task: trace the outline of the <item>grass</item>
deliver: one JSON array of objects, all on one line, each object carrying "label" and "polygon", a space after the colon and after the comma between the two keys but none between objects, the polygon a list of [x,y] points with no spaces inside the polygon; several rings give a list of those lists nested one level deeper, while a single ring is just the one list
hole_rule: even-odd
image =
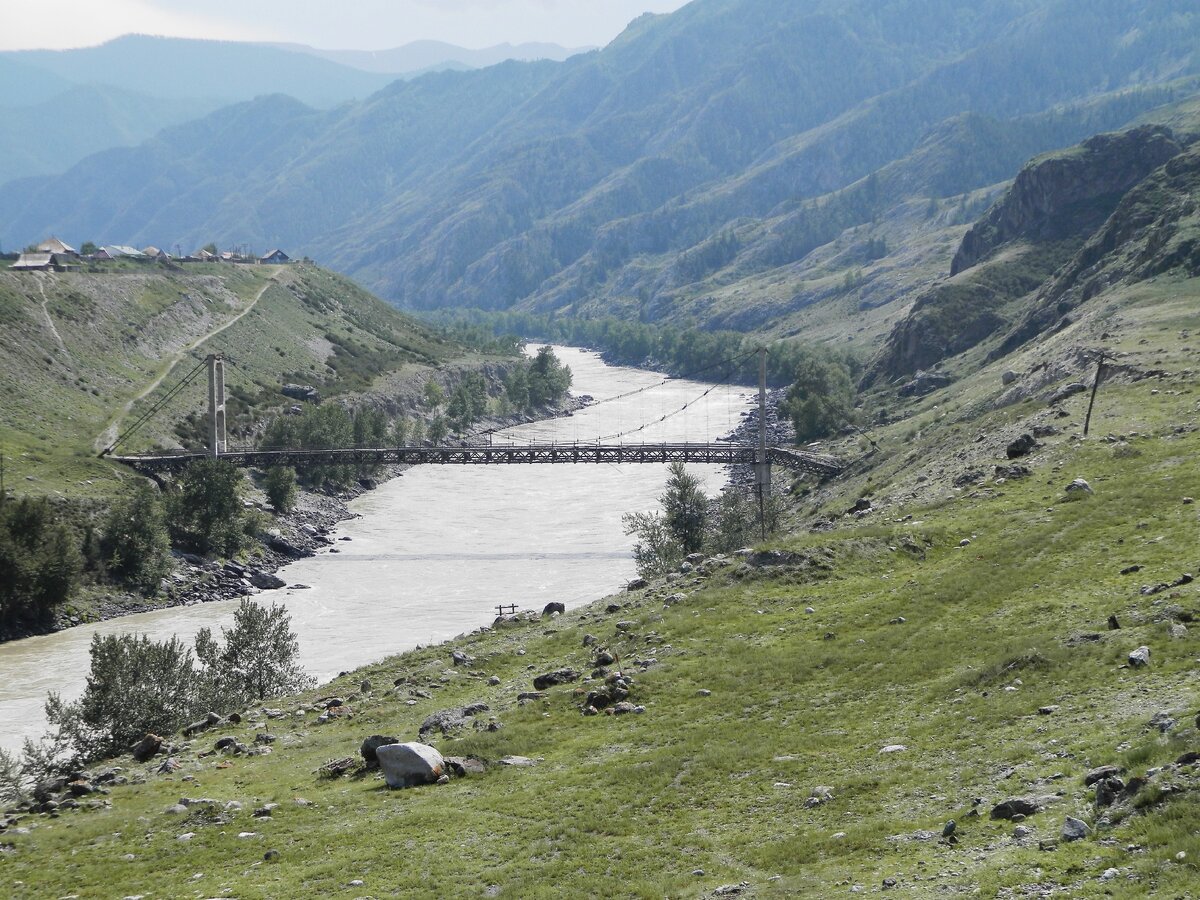
[{"label": "grass", "polygon": [[[1033,478],[1001,484],[989,498],[889,509],[886,521],[790,536],[778,545],[811,561],[789,576],[737,569],[617,598],[626,608],[607,615],[603,603],[556,620],[476,633],[454,643],[478,660],[470,673],[449,667],[449,647],[426,648],[372,665],[319,691],[320,696],[351,694],[365,676],[375,685],[351,721],[315,726],[315,693],[285,705],[310,710],[269,725],[280,739],[273,754],[257,759],[194,756],[220,734],[198,738],[178,775],[146,775],[144,784],[113,790],[111,810],[67,813],[9,841],[4,875],[16,897],[143,893],[149,896],[403,896],[598,897],[696,896],[723,884],[749,881],[758,897],[831,896],[896,877],[909,896],[996,894],[1033,883],[1062,886],[1073,897],[1188,891],[1197,877],[1196,796],[1186,771],[1158,776],[1134,810],[1093,839],[1045,853],[1011,838],[1012,824],[988,820],[989,805],[1009,796],[1063,794],[1027,822],[1039,838],[1056,837],[1065,814],[1097,821],[1081,776],[1095,764],[1118,762],[1139,775],[1200,744],[1189,717],[1198,700],[1193,675],[1200,639],[1166,637],[1173,610],[1197,610],[1193,587],[1142,597],[1140,584],[1173,580],[1194,563],[1198,516],[1180,497],[1195,483],[1198,435],[1160,432],[1140,440],[1136,463],[1116,457],[1105,442],[1060,440],[1047,450]],[[533,770],[502,770],[440,786],[392,793],[375,777],[323,780],[315,772],[327,759],[354,754],[362,738],[377,731],[412,739],[430,711],[477,700],[487,701],[503,728],[434,741],[446,753],[541,757]],[[554,688],[543,702],[516,704],[535,673],[566,664],[590,670],[582,634],[593,633],[636,675],[631,699],[648,707],[645,716],[581,717],[581,687]],[[241,801],[245,807],[219,824],[162,812],[182,795]],[[1097,493],[1082,502],[1060,503],[1061,487],[1073,472],[1086,473]],[[1170,736],[1147,732],[1145,723],[1159,709],[1177,709],[1181,725]],[[912,837],[951,818],[959,820],[958,846]],[[1122,669],[1127,652],[1145,643],[1155,655],[1150,670]],[[803,802],[817,784],[833,788],[833,802],[810,809]],[[254,804],[281,803],[270,821],[251,817]],[[1138,385],[1111,399],[1128,406],[1142,399]],[[1110,866],[1122,868],[1122,879],[1102,886],[1097,877]],[[975,797],[986,798],[981,819],[967,818]],[[686,601],[664,608],[662,596],[687,591]],[[245,726],[227,731],[249,741],[260,728]],[[1118,614],[1123,630],[1106,631],[1108,614]],[[1133,577],[1118,572],[1133,561],[1144,567]]]}]

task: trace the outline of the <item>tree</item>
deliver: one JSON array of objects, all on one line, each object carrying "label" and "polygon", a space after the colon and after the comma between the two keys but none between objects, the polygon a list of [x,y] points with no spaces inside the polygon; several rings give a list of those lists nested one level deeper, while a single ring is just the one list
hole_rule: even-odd
[{"label": "tree", "polygon": [[410,436],[410,423],[406,417],[400,416],[393,422],[391,432],[390,443],[394,446],[401,447],[406,446]]},{"label": "tree", "polygon": [[519,363],[508,371],[505,380],[505,388],[506,396],[517,410],[526,410],[530,404],[528,363]]},{"label": "tree", "polygon": [[93,241],[85,241],[80,248],[80,254],[84,256],[89,256],[96,253],[99,248]]},{"label": "tree", "polygon": [[659,499],[664,511],[664,524],[685,555],[701,551],[704,541],[708,499],[702,490],[700,479],[688,472],[684,462],[675,462],[670,465],[666,491]]},{"label": "tree", "polygon": [[196,655],[201,665],[204,693],[213,698],[211,703],[227,709],[241,707],[252,701],[308,689],[316,684],[298,663],[299,643],[291,628],[290,615],[285,607],[274,604],[268,609],[243,597],[230,629],[222,629],[223,646],[214,639],[209,628],[201,629],[196,638]]},{"label": "tree", "polygon": [[160,582],[170,571],[170,545],[164,506],[158,493],[145,482],[136,484],[113,505],[105,521],[100,542],[101,556],[105,567],[110,574],[131,585],[150,593],[156,590]]},{"label": "tree", "polygon": [[560,362],[550,346],[542,346],[528,367],[528,382],[529,402],[532,407],[542,407],[561,399],[568,391],[572,382],[572,376],[570,368]]},{"label": "tree", "polygon": [[56,606],[67,600],[76,587],[82,571],[83,562],[76,539],[65,525],[56,520],[56,513],[46,499],[21,498],[0,503],[0,621],[11,623],[19,621],[42,621],[48,618]]},{"label": "tree", "polygon": [[86,762],[120,753],[147,733],[171,734],[196,714],[196,675],[192,663],[192,653],[175,637],[161,643],[152,641],[147,635],[102,635],[93,634],[90,650],[91,664],[84,693],[77,701],[65,704],[57,694],[49,694],[45,708],[48,722],[58,730],[57,739],[70,748],[79,761]]},{"label": "tree", "polygon": [[780,409],[793,420],[797,442],[801,443],[829,436],[852,420],[855,395],[847,365],[831,357],[810,353],[799,360],[794,380]]},{"label": "tree", "polygon": [[448,433],[448,425],[445,417],[439,413],[429,422],[428,429],[428,437],[435,445],[444,440]]},{"label": "tree", "polygon": [[191,463],[180,479],[180,491],[168,500],[168,521],[170,531],[176,543],[202,554],[234,555],[246,544],[245,517],[239,494],[243,474],[230,463],[219,459],[207,459]]},{"label": "tree", "polygon": [[622,519],[625,534],[636,536],[636,542],[632,552],[639,575],[645,578],[660,577],[677,568],[684,555],[681,547],[659,513],[626,513]]},{"label": "tree", "polygon": [[294,508],[297,491],[296,472],[294,468],[283,466],[273,466],[267,472],[264,481],[264,490],[273,509],[280,514],[287,514]]},{"label": "tree", "polygon": [[435,409],[441,406],[445,401],[445,395],[441,386],[432,379],[426,381],[423,390],[425,405],[431,409]]}]

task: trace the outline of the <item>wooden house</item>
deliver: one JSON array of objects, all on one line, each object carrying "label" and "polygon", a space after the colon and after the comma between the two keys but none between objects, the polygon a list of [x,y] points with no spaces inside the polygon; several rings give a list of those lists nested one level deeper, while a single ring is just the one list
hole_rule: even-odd
[{"label": "wooden house", "polygon": [[275,249],[260,258],[259,262],[263,264],[285,264],[290,262],[290,257],[280,249]]}]

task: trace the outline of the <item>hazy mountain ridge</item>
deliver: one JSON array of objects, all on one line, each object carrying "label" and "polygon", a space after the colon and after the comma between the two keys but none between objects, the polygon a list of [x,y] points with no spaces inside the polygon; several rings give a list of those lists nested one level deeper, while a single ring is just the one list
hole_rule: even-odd
[{"label": "hazy mountain ridge", "polygon": [[[1012,177],[1024,158],[1114,127],[1178,95],[1154,85],[1194,71],[1200,20],[1187,3],[1008,2],[980,8],[962,1],[869,3],[841,0],[784,7],[761,0],[700,0],[669,16],[643,16],[606,49],[558,63],[506,64],[474,73],[443,73],[392,86],[358,105],[295,121],[289,150],[263,148],[268,163],[235,172],[218,170],[217,159],[253,156],[208,141],[204,152],[176,147],[177,137],[164,134],[148,158],[144,148],[105,158],[107,168],[138,174],[135,188],[91,187],[82,213],[74,187],[93,173],[85,166],[57,184],[47,181],[0,189],[0,208],[11,212],[4,240],[52,229],[70,235],[117,231],[114,238],[136,242],[175,227],[183,244],[211,238],[282,245],[338,266],[402,305],[567,308],[618,304],[639,317],[671,317],[683,301],[705,296],[705,280],[737,258],[741,267],[722,278],[762,276],[803,259],[813,241],[773,240],[773,251],[741,245],[730,259],[724,235],[783,217],[790,205],[842,190],[907,156],[965,112],[998,121],[1041,115],[1050,123],[1034,141],[976,141],[988,160],[966,151],[927,192],[934,200]],[[911,196],[904,190],[873,202],[881,211]],[[182,177],[184,191],[155,192],[142,185],[172,185]],[[231,127],[228,140],[243,145],[249,138]],[[183,177],[171,154],[190,160]],[[1110,101],[1089,111],[1090,101],[1102,94]],[[206,128],[220,130],[220,114]]]}]

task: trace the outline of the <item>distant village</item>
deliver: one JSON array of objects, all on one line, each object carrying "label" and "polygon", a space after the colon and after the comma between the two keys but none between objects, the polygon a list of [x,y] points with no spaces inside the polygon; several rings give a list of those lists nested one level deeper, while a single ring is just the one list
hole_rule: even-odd
[{"label": "distant village", "polygon": [[156,246],[150,246],[140,249],[128,246],[84,244],[80,251],[53,236],[18,254],[9,267],[9,271],[67,271],[84,268],[87,264],[125,260],[137,263],[207,263],[283,265],[293,261],[283,250],[275,249],[261,256],[238,251],[218,251],[212,243],[190,255],[172,254]]}]

